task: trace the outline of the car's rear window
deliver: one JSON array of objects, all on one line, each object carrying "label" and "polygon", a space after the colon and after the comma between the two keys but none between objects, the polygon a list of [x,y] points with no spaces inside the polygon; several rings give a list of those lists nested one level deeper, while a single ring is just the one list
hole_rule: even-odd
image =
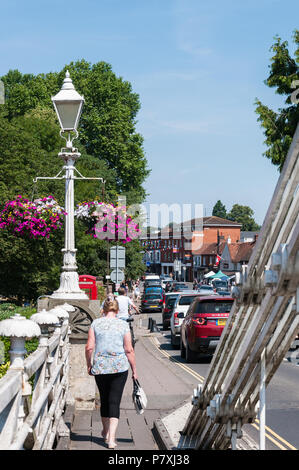
[{"label": "car's rear window", "polygon": [[174,306],[176,301],[176,297],[172,297],[168,299],[165,305],[168,307],[172,307]]},{"label": "car's rear window", "polygon": [[146,300],[161,299],[162,297],[161,295],[157,294],[153,294],[149,295],[146,295],[145,298]]},{"label": "car's rear window", "polygon": [[231,309],[233,302],[231,301],[208,301],[204,302],[198,302],[195,307],[194,313],[202,314],[215,313],[229,313]]},{"label": "car's rear window", "polygon": [[193,301],[196,296],[184,296],[182,297],[181,297],[178,303],[180,305],[190,305]]}]

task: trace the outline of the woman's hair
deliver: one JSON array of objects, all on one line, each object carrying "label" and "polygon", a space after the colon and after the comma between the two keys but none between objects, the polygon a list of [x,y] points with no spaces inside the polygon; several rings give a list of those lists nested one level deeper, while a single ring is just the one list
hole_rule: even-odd
[{"label": "woman's hair", "polygon": [[107,312],[112,311],[116,313],[118,312],[119,308],[118,302],[115,300],[106,299],[104,304],[103,307],[103,312],[105,313],[109,313]]}]

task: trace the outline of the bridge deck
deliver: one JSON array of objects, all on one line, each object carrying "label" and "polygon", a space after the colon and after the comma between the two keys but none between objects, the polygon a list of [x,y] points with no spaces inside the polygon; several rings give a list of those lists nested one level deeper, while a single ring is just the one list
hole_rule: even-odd
[{"label": "bridge deck", "polygon": [[[196,379],[178,368],[165,357],[157,351],[149,336],[155,336],[155,332],[150,335],[146,327],[141,325],[136,328],[135,333],[138,340],[135,349],[138,375],[141,384],[147,394],[148,406],[144,414],[137,415],[132,402],[132,384],[130,371],[121,403],[121,412],[117,435],[117,450],[157,450],[158,446],[153,431],[155,419],[163,417],[178,407],[183,401],[191,399],[192,390],[197,384]],[[65,420],[71,430],[70,441],[62,440],[57,449],[82,450],[108,450],[101,436],[102,430],[99,407],[93,410],[75,410],[74,414],[70,409],[66,412]],[[142,321],[145,325],[146,318]]]}]

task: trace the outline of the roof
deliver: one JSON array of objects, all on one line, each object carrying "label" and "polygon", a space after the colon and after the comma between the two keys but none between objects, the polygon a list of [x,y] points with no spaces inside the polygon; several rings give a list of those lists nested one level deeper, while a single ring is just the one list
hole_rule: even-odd
[{"label": "roof", "polygon": [[209,217],[195,218],[179,223],[173,223],[171,227],[167,226],[161,229],[161,232],[167,233],[171,233],[172,231],[176,232],[180,232],[181,228],[181,225],[187,229],[197,225],[205,227],[206,226],[233,226],[237,228],[242,227],[242,224],[238,222],[222,218],[215,216],[207,216]]},{"label": "roof", "polygon": [[[203,244],[199,249],[194,251],[193,254],[198,255],[211,255],[222,254],[223,251],[225,246],[226,242],[222,242],[219,244],[219,248],[217,242],[213,242],[215,243]],[[218,252],[217,250],[218,247]]]},{"label": "roof", "polygon": [[233,221],[215,216],[211,216],[209,217],[203,217],[203,224],[206,225],[233,225],[237,227],[241,227],[243,225],[238,222]]},{"label": "roof", "polygon": [[250,258],[252,252],[255,245],[255,241],[253,242],[232,243],[228,244],[228,248],[230,253],[231,261],[234,263],[239,263],[243,261],[244,261],[248,262]]}]

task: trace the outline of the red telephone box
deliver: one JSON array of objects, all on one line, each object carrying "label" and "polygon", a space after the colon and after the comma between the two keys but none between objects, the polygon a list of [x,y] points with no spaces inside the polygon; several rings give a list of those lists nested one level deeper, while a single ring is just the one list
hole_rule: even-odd
[{"label": "red telephone box", "polygon": [[79,285],[80,289],[84,290],[88,296],[90,300],[97,300],[97,294],[96,277],[91,275],[80,275],[79,278]]}]

